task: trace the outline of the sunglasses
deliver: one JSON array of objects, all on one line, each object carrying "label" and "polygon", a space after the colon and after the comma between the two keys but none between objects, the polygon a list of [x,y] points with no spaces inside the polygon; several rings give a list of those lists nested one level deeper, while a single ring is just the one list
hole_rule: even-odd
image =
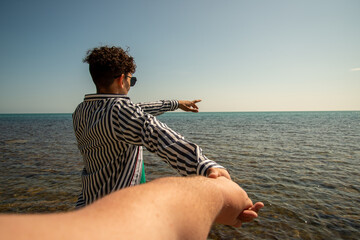
[{"label": "sunglasses", "polygon": [[136,84],[137,80],[137,78],[135,77],[131,77],[130,84],[131,88],[132,87]]},{"label": "sunglasses", "polygon": [[[132,87],[136,84],[137,80],[137,78],[135,77],[126,76],[126,78],[131,78],[130,81],[130,86]],[[113,78],[117,78],[121,76],[116,76]]]}]

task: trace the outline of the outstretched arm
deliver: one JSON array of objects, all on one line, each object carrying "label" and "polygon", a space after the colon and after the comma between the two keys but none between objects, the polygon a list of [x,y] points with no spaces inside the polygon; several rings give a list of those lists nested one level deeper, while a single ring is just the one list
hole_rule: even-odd
[{"label": "outstretched arm", "polygon": [[161,100],[159,101],[149,102],[137,103],[136,105],[140,107],[143,111],[154,116],[157,116],[169,111],[173,111],[179,108],[179,101],[175,100]]},{"label": "outstretched arm", "polygon": [[146,102],[135,104],[138,106],[145,112],[154,116],[157,116],[169,111],[173,111],[178,109],[179,108],[184,111],[189,112],[198,112],[199,107],[195,104],[197,103],[201,101],[202,100],[195,100],[191,101],[187,100],[159,100],[161,101],[150,102]]},{"label": "outstretched arm", "polygon": [[68,239],[82,238],[91,239],[147,239],[206,239],[213,222],[235,226],[240,226],[243,221],[250,221],[257,216],[257,211],[264,205],[260,203],[252,204],[245,191],[235,183],[223,177],[213,179],[198,176],[185,178],[177,177],[159,179],[146,184],[124,189],[109,195],[83,209],[63,214],[27,215],[0,215],[0,230],[2,234],[2,239]]},{"label": "outstretched arm", "polygon": [[124,100],[121,104],[121,108],[114,108],[113,113],[115,121],[113,121],[113,126],[115,135],[118,140],[124,142],[134,145],[140,145],[145,147],[150,152],[155,153],[183,176],[192,175],[199,175],[206,176],[206,173],[209,168],[224,168],[206,157],[199,146],[187,140],[178,133],[171,129],[165,124],[161,122],[155,117],[149,114],[144,113],[140,107],[136,106],[130,101]]}]

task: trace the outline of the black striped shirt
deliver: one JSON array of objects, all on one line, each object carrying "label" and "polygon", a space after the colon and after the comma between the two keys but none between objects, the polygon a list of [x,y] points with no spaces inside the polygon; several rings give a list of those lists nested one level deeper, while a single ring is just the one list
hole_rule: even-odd
[{"label": "black striped shirt", "polygon": [[167,111],[172,111],[178,109],[178,101],[173,100],[134,104],[126,95],[108,94],[92,94],[86,95],[83,102],[79,104],[73,114],[73,125],[79,149],[83,157],[84,167],[82,174],[82,190],[77,203],[77,207],[84,206],[116,190],[138,184],[141,176],[142,156],[141,146],[145,146],[147,150],[156,154],[182,175],[206,175],[206,171],[211,167],[223,168],[206,157],[199,146],[186,140],[179,134],[154,117]]}]

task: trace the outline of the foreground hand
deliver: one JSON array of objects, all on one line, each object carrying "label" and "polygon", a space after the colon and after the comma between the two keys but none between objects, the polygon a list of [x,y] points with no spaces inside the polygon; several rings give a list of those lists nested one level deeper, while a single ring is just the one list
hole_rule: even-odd
[{"label": "foreground hand", "polygon": [[259,210],[265,205],[261,202],[253,204],[245,191],[236,183],[223,177],[218,177],[215,182],[220,185],[218,185],[223,195],[224,199],[223,208],[217,216],[215,222],[222,224],[229,225],[235,227],[240,227],[243,222],[249,222],[255,219],[258,215]]},{"label": "foreground hand", "polygon": [[183,110],[183,111],[190,112],[188,111],[193,112],[198,112],[198,108],[196,104],[197,103],[201,101],[202,100],[195,100],[191,101],[185,100],[180,100],[178,101],[179,103],[179,108]]},{"label": "foreground hand", "polygon": [[238,218],[240,221],[240,225],[241,227],[241,223],[245,222],[249,222],[253,220],[257,217],[258,217],[258,214],[257,214],[262,207],[264,207],[264,204],[261,202],[256,202],[253,206],[248,209],[247,209],[242,212],[241,213]]},{"label": "foreground hand", "polygon": [[222,176],[230,180],[231,180],[231,178],[227,170],[226,169],[218,168],[209,168],[207,171],[207,177],[211,178],[215,178],[215,179]]}]

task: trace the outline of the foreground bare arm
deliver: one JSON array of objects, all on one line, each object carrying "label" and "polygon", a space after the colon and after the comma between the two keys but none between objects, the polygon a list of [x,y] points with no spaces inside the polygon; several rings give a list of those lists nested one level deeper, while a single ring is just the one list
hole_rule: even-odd
[{"label": "foreground bare arm", "polygon": [[240,226],[243,221],[250,221],[257,216],[257,211],[264,205],[260,203],[252,204],[245,191],[235,183],[223,177],[214,179],[197,176],[198,177],[176,177],[159,179],[146,184],[124,189],[107,196],[83,209],[66,213],[22,215],[0,215],[0,231],[3,239],[74,239],[78,238],[85,239],[206,239],[211,227],[214,222],[235,226]]}]

